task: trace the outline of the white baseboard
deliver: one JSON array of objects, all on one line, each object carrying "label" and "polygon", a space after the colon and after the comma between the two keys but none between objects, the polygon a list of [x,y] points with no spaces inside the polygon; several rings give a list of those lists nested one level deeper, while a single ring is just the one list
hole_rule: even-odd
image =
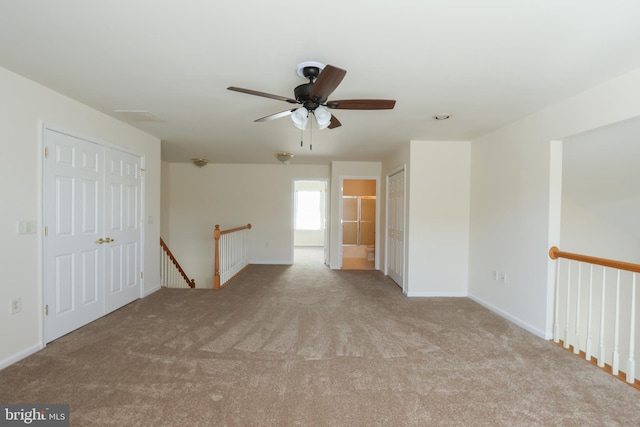
[{"label": "white baseboard", "polygon": [[152,294],[161,289],[161,285],[159,284],[152,288],[144,291],[143,296],[143,298],[148,296]]},{"label": "white baseboard", "polygon": [[422,297],[426,298],[445,297],[466,297],[469,295],[465,292],[455,292],[451,293],[441,292],[408,292],[406,297]]},{"label": "white baseboard", "polygon": [[0,370],[1,370],[29,356],[39,351],[43,348],[43,344],[36,344],[13,355],[1,361],[0,362]]},{"label": "white baseboard", "polygon": [[537,336],[546,340],[552,339],[552,334],[547,334],[546,332],[539,329],[519,319],[500,309],[473,295],[469,295],[469,298],[474,301],[486,308],[517,325]]},{"label": "white baseboard", "polygon": [[261,260],[252,260],[248,263],[251,264],[270,265],[268,264],[277,265],[292,265],[292,261],[290,260],[280,260],[282,261],[274,260],[267,261]]}]

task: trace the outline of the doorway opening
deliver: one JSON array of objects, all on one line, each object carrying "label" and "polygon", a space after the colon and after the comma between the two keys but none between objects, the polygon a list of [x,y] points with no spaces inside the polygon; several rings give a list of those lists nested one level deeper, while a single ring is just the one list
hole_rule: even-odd
[{"label": "doorway opening", "polygon": [[294,225],[293,236],[293,258],[295,264],[328,264],[327,235],[327,192],[328,184],[327,180],[294,180],[293,221]]},{"label": "doorway opening", "polygon": [[342,189],[342,269],[370,270],[375,268],[376,246],[376,216],[377,208],[376,204],[377,184],[376,179],[344,179]]}]

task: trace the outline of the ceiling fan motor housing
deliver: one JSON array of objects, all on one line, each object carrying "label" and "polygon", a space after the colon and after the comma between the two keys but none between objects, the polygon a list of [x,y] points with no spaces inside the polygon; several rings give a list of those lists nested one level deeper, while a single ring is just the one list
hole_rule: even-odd
[{"label": "ceiling fan motor housing", "polygon": [[319,104],[310,100],[310,94],[313,87],[313,82],[308,83],[297,86],[294,90],[295,99],[299,101],[307,110],[312,111],[316,109],[319,105]]}]

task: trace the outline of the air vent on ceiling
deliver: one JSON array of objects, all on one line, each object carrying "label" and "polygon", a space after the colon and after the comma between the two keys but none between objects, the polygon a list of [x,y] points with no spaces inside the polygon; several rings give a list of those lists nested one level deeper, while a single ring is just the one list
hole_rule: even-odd
[{"label": "air vent on ceiling", "polygon": [[115,110],[113,111],[123,116],[126,120],[134,122],[164,122],[148,110]]}]

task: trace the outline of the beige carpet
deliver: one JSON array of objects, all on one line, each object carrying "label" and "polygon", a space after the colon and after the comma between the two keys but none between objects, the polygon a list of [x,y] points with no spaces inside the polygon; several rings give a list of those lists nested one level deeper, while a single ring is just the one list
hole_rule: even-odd
[{"label": "beige carpet", "polygon": [[640,393],[584,361],[502,319],[468,299],[420,299],[403,297],[400,288],[378,271],[333,271],[311,260],[290,266],[252,265],[222,291],[165,289],[127,306],[48,345],[44,350],[0,372],[0,403],[70,403],[72,426],[431,426],[499,426],[565,425],[640,426]]}]

